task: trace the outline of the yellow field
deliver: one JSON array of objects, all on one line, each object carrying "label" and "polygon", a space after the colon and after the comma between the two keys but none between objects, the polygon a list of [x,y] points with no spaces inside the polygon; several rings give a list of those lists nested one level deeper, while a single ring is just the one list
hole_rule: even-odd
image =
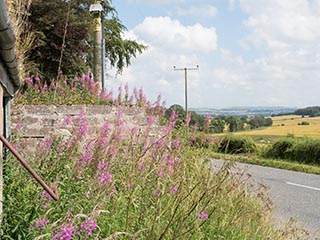
[{"label": "yellow field", "polygon": [[[301,116],[293,115],[286,116],[274,117],[272,118],[273,122],[273,126],[257,130],[253,130],[234,133],[236,134],[243,135],[259,136],[263,135],[272,136],[286,136],[289,134],[293,134],[294,136],[301,137],[305,136],[320,137],[320,117],[309,118],[309,117],[302,118]],[[309,125],[297,125],[303,121],[308,122],[311,124]]]}]

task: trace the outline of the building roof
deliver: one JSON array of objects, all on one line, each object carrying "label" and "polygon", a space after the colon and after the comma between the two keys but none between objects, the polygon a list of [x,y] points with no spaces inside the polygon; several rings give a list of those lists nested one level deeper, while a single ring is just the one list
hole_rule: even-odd
[{"label": "building roof", "polygon": [[5,0],[0,0],[0,55],[1,65],[2,71],[0,71],[0,81],[5,90],[8,95],[13,96],[14,92],[17,91],[20,85],[20,80],[18,66],[15,53],[15,36],[10,21],[7,11]]}]

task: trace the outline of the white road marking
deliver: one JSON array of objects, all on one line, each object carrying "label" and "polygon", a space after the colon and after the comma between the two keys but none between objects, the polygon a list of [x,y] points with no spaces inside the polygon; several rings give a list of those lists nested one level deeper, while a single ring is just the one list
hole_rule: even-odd
[{"label": "white road marking", "polygon": [[286,182],[286,184],[296,186],[305,188],[314,190],[319,191],[320,191],[320,188],[317,188],[309,186],[299,184],[288,182]]}]

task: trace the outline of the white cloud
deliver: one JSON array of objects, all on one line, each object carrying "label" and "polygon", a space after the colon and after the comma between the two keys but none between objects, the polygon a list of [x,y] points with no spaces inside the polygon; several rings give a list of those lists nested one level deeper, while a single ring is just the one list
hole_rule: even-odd
[{"label": "white cloud", "polygon": [[215,28],[206,28],[200,24],[196,24],[192,26],[186,26],[182,25],[179,21],[171,19],[170,17],[147,17],[142,23],[133,29],[134,34],[136,34],[142,40],[153,46],[163,49],[170,52],[196,53],[197,52],[208,53],[217,49],[217,36]]},{"label": "white cloud", "polygon": [[187,9],[182,8],[178,8],[176,11],[179,16],[193,16],[212,17],[216,16],[217,12],[218,14],[218,10],[215,6],[211,5],[202,5],[200,6],[192,6]]},{"label": "white cloud", "polygon": [[[143,86],[150,99],[154,99],[160,93],[167,98],[169,105],[176,103],[184,105],[184,78],[183,71],[173,71],[173,66],[182,67],[193,67],[197,64],[201,65],[199,71],[188,71],[189,95],[189,107],[235,106],[244,105],[258,106],[256,105],[277,105],[303,107],[309,105],[316,105],[319,101],[320,57],[320,0],[229,0],[230,10],[237,3],[246,14],[247,18],[242,24],[250,33],[242,40],[242,45],[248,48],[240,52],[246,55],[242,56],[227,49],[218,48],[218,37],[214,27],[208,27],[198,24],[187,26],[178,21],[168,17],[148,17],[128,33],[128,36],[148,45],[148,50],[134,60],[132,66],[124,71],[123,75],[111,83],[116,86],[120,83],[129,82],[130,86]],[[250,55],[251,60],[247,60],[247,54]],[[216,18],[223,14],[222,12]]]},{"label": "white cloud", "polygon": [[320,28],[320,5],[319,1],[309,0],[262,0],[258,1],[254,0],[240,0],[240,3],[243,10],[247,12],[251,16],[245,21],[244,25],[253,31],[246,39],[247,43],[273,50],[284,50],[293,49],[301,46],[312,45],[317,44],[320,34],[319,30]]},{"label": "white cloud", "polygon": [[[201,66],[206,64],[201,59],[202,56],[214,53],[217,48],[217,36],[215,28],[207,28],[199,24],[188,26],[182,25],[179,21],[166,17],[147,17],[143,22],[130,31],[126,36],[144,43],[148,45],[148,49],[140,56],[132,61],[132,66],[124,70],[123,74],[114,81],[110,79],[109,84],[115,88],[120,83],[124,84],[128,82],[130,86],[143,87],[146,91],[147,95],[151,100],[156,98],[160,92],[167,100],[169,104],[178,103],[184,105],[184,71],[173,71],[173,65],[179,68],[190,67],[194,67],[199,64]],[[199,92],[202,87],[203,82],[200,80],[205,72],[201,71],[190,71],[189,76],[189,89],[198,89],[190,95],[190,101],[197,102],[201,97],[201,92]]]}]

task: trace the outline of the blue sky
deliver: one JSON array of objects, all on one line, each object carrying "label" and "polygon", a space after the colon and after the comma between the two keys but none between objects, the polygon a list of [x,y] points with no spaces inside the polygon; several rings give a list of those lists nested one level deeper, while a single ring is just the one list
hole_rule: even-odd
[{"label": "blue sky", "polygon": [[120,18],[128,29],[124,37],[136,40],[148,46],[147,50],[132,61],[132,65],[123,71],[121,75],[115,74],[113,70],[109,69],[108,85],[115,89],[121,84],[128,83],[130,87],[142,87],[150,100],[156,99],[160,93],[167,102],[167,106],[174,104],[184,105],[184,72],[173,71],[173,65],[182,68],[200,66],[199,71],[189,71],[188,76],[189,107],[269,106],[288,106],[303,107],[313,105],[319,105],[320,61],[320,0],[161,0],[113,0],[113,4],[117,10]]}]

